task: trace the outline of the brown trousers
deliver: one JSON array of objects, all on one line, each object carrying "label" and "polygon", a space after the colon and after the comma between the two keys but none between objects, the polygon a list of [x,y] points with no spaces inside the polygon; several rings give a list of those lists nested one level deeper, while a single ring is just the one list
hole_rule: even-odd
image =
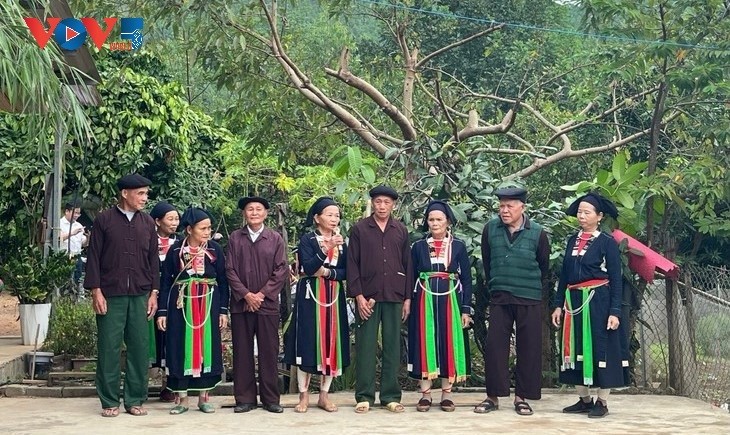
[{"label": "brown trousers", "polygon": [[[234,396],[237,404],[257,404],[257,393],[263,405],[279,404],[280,400],[278,377],[279,336],[278,331],[279,315],[262,315],[255,313],[235,313],[230,315],[232,324]],[[259,379],[258,392],[256,382],[254,352],[254,336],[256,336],[258,352],[258,371]]]},{"label": "brown trousers", "polygon": [[489,326],[486,341],[485,363],[486,371],[486,392],[489,397],[505,397],[510,395],[510,375],[509,366],[510,340],[514,325],[516,345],[515,395],[524,399],[537,400],[541,398],[542,356],[542,341],[543,307],[541,303],[536,305],[490,305]]}]

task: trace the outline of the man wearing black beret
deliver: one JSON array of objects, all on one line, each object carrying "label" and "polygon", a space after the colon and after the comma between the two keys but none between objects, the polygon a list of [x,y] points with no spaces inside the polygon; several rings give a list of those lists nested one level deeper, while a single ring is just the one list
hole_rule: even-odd
[{"label": "man wearing black beret", "polygon": [[481,241],[482,260],[490,298],[490,318],[486,344],[485,362],[486,372],[486,399],[475,407],[474,412],[485,413],[498,409],[500,397],[510,397],[510,375],[509,366],[510,342],[513,329],[515,329],[517,360],[515,371],[515,389],[514,410],[519,415],[530,415],[534,412],[526,399],[537,400],[541,398],[542,356],[542,328],[543,322],[542,301],[548,286],[550,248],[546,232],[524,212],[528,191],[517,181],[508,181],[499,186],[495,193],[499,200],[499,216],[489,221],[484,228]]},{"label": "man wearing black beret", "polygon": [[[235,413],[249,412],[257,407],[257,389],[264,409],[275,414],[283,412],[279,395],[277,360],[279,352],[279,295],[290,274],[283,238],[275,231],[263,225],[271,205],[266,199],[255,196],[240,198],[238,205],[242,212],[246,225],[232,233],[228,241],[226,259],[226,272],[231,294],[231,324],[233,343]],[[254,338],[258,342],[258,389],[255,374],[256,364],[254,358]]]},{"label": "man wearing black beret", "polygon": [[382,332],[382,367],[380,401],[390,412],[403,412],[405,407],[400,403],[402,394],[398,379],[400,364],[400,324],[409,316],[411,291],[409,285],[413,280],[408,232],[405,226],[391,216],[398,194],[392,187],[382,185],[369,190],[374,214],[361,220],[352,227],[347,254],[347,294],[355,299],[357,307],[356,314],[358,325],[355,332],[355,351],[357,355],[356,374],[356,413],[365,413],[374,405],[375,397],[376,350],[378,329]]},{"label": "man wearing black beret", "polygon": [[147,415],[147,410],[141,405],[147,400],[148,380],[148,321],[156,313],[160,279],[159,272],[158,241],[154,220],[147,214],[142,212],[148,199],[150,180],[138,174],[131,174],[118,179],[117,184],[119,191],[118,204],[102,212],[95,219],[89,245],[84,287],[90,290],[98,328],[98,355],[96,377],[96,388],[103,408],[102,417],[116,417],[119,413],[120,359],[122,340],[126,346],[126,367],[124,383],[124,407],[129,414],[137,416]]}]

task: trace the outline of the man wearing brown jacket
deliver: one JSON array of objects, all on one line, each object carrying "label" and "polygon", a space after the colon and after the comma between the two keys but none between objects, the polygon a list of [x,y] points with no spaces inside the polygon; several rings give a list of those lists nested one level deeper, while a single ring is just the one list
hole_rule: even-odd
[{"label": "man wearing brown jacket", "polygon": [[141,211],[147,202],[151,181],[137,174],[130,174],[118,180],[119,197],[118,204],[100,213],[94,221],[88,252],[84,287],[90,290],[98,328],[98,355],[96,377],[96,388],[103,408],[102,417],[116,417],[119,413],[120,354],[122,342],[126,345],[126,365],[124,385],[124,406],[127,413],[137,416],[147,415],[147,411],[141,406],[147,400],[148,378],[148,321],[156,313],[159,288],[159,272],[158,241],[154,221],[149,215]]},{"label": "man wearing brown jacket", "polygon": [[371,216],[360,220],[352,229],[348,245],[347,278],[348,296],[355,298],[357,323],[355,333],[356,373],[356,413],[366,413],[375,402],[376,349],[378,329],[382,332],[382,365],[380,403],[391,412],[404,412],[401,402],[401,390],[398,380],[400,361],[400,325],[409,315],[411,293],[408,288],[413,279],[411,263],[410,244],[406,227],[390,215],[399,196],[395,190],[387,186],[378,186],[369,191],[374,212]]},{"label": "man wearing brown jacket", "polygon": [[289,276],[289,270],[286,255],[286,247],[281,236],[275,231],[264,226],[270,203],[261,197],[240,198],[238,206],[243,212],[246,225],[232,233],[228,242],[226,258],[226,272],[231,294],[230,308],[233,345],[234,393],[236,403],[234,413],[248,412],[257,407],[257,390],[254,355],[254,337],[257,343],[259,379],[258,391],[264,410],[275,413],[283,412],[280,402],[277,362],[279,350],[279,294]]}]

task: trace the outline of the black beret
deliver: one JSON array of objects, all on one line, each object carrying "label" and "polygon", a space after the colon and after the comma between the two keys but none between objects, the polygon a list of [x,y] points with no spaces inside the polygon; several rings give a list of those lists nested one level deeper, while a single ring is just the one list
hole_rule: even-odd
[{"label": "black beret", "polygon": [[265,209],[269,209],[270,208],[270,204],[269,203],[266,199],[256,196],[252,196],[250,197],[246,197],[240,198],[238,204],[238,208],[242,210],[246,207],[246,205],[252,202],[257,202],[263,205]]},{"label": "black beret", "polygon": [[189,226],[193,226],[199,222],[205,219],[210,219],[212,224],[212,218],[209,213],[205,210],[201,208],[195,207],[190,207],[185,210],[180,220],[180,224],[178,230],[182,230]]},{"label": "black beret", "polygon": [[570,205],[566,211],[566,214],[572,216],[576,216],[581,202],[587,202],[591,204],[595,207],[597,213],[603,213],[614,218],[618,218],[618,210],[612,201],[595,192],[589,192],[589,193],[578,198]]},{"label": "black beret", "polygon": [[168,213],[172,211],[176,211],[176,208],[171,204],[165,201],[161,201],[154,206],[150,212],[150,216],[155,219],[160,219],[164,217]]},{"label": "black beret", "polygon": [[124,176],[117,181],[117,186],[119,190],[126,189],[135,189],[149,186],[153,183],[150,180],[138,174],[134,173],[135,174],[129,174]]},{"label": "black beret", "polygon": [[507,199],[513,199],[518,200],[524,203],[526,202],[527,195],[527,191],[522,184],[516,181],[507,181],[500,184],[494,193],[500,200]]},{"label": "black beret", "polygon": [[319,197],[315,202],[310,208],[306,217],[305,226],[309,227],[314,224],[314,216],[320,214],[326,208],[333,205],[337,206],[338,205],[332,198],[328,197]]},{"label": "black beret", "polygon": [[423,231],[428,231],[428,216],[431,211],[438,210],[443,212],[448,220],[452,225],[456,223],[455,217],[449,205],[445,201],[439,200],[432,200],[427,206],[425,211],[424,218],[424,222],[422,226]]},{"label": "black beret", "polygon": [[385,196],[389,197],[394,200],[397,200],[399,197],[398,193],[390,186],[380,185],[373,188],[369,191],[369,196],[374,199],[378,196]]}]

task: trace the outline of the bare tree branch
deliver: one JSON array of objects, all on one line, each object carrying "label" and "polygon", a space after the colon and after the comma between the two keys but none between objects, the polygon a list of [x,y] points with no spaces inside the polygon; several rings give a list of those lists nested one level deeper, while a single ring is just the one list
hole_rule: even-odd
[{"label": "bare tree branch", "polygon": [[454,48],[458,47],[478,38],[496,31],[502,29],[505,25],[503,22],[502,24],[496,25],[468,37],[462,39],[453,43],[436,50],[429,54],[419,61],[414,65],[415,69],[419,69],[429,61],[433,58],[450,50]]}]

